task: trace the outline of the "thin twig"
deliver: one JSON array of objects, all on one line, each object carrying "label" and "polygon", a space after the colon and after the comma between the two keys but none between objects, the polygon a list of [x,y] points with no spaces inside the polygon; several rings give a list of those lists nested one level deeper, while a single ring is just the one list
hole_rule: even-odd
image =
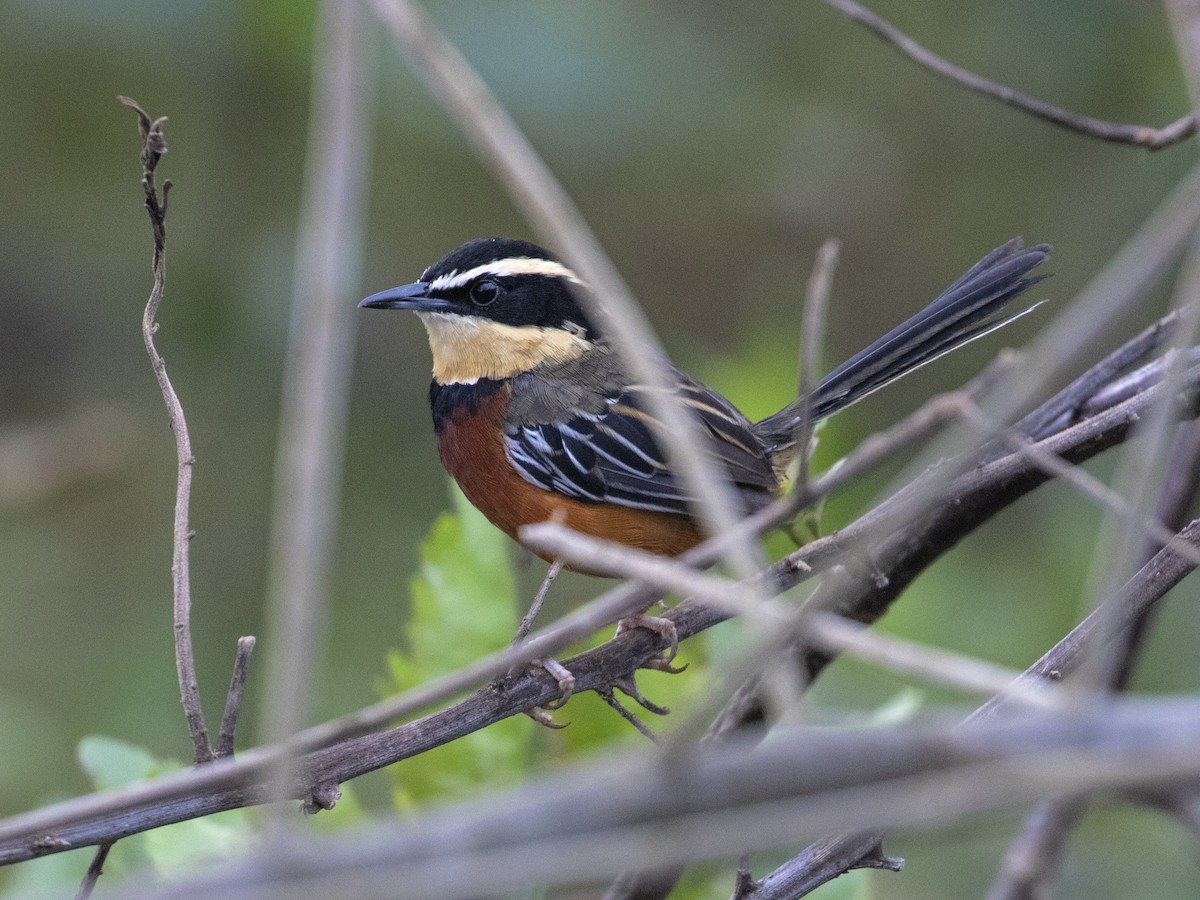
[{"label": "thin twig", "polygon": [[809,472],[809,447],[815,426],[812,416],[812,391],[820,378],[821,354],[825,336],[827,312],[841,245],[837,239],[829,239],[820,247],[807,288],[801,331],[801,344],[798,369],[798,393],[800,405],[795,433],[799,463],[794,491],[795,501],[798,507],[808,502]]},{"label": "thin twig", "polygon": [[[839,835],[818,841],[790,860],[761,882],[765,885],[779,886],[781,890],[762,891],[755,900],[779,900],[799,897],[844,873],[861,857],[877,852],[885,833],[881,831]],[[1200,539],[1200,519],[1181,531],[1172,545],[1160,551],[1128,581],[1120,595],[1113,599],[1114,614],[1120,624],[1130,623],[1159,601],[1165,594],[1195,568],[1192,563],[1173,551],[1177,545],[1185,542],[1194,546]],[[1033,683],[1048,679],[1059,680],[1078,665],[1084,647],[1090,642],[1109,633],[1098,628],[1100,616],[1097,610],[1077,626],[1022,674],[1021,680]],[[963,720],[963,726],[973,726],[988,722],[1006,708],[1007,700],[994,696]]]},{"label": "thin twig", "polygon": [[97,846],[96,851],[75,896],[75,900],[88,900],[91,896],[102,873],[104,865],[114,842],[105,842]]},{"label": "thin twig", "polygon": [[193,746],[193,760],[197,765],[210,761],[213,757],[200,700],[190,628],[191,600],[189,566],[189,545],[192,534],[189,523],[190,494],[194,459],[183,409],[166,371],[165,361],[155,347],[154,336],[159,327],[155,320],[165,289],[165,253],[167,204],[171,181],[163,181],[161,202],[155,184],[155,168],[167,149],[162,129],[167,117],[151,120],[136,102],[126,97],[119,97],[120,102],[136,111],[143,145],[140,156],[143,170],[142,185],[154,239],[153,264],[153,287],[143,315],[142,330],[145,345],[168,412],[168,422],[175,436],[178,468],[174,519],[172,564],[174,637],[179,688]]},{"label": "thin twig", "polygon": [[1190,137],[1196,132],[1196,118],[1190,113],[1162,128],[1115,123],[1075,113],[1022,93],[955,65],[929,51],[888,22],[851,0],[823,0],[826,4],[861,24],[925,69],[971,90],[1076,133],[1114,143],[1139,146],[1152,151],[1169,147]]},{"label": "thin twig", "polygon": [[817,613],[808,621],[805,636],[806,642],[817,644],[827,651],[842,652],[896,672],[913,674],[937,683],[969,692],[1000,696],[1029,707],[1043,710],[1060,708],[1061,701],[1056,690],[1046,685],[1038,685],[1033,689],[1017,680],[1020,673],[1002,666],[915,642],[873,632],[866,626],[829,613]]},{"label": "thin twig", "polygon": [[[1072,487],[1081,495],[1093,501],[1135,528],[1143,531],[1146,538],[1152,539],[1158,546],[1163,546],[1175,537],[1175,530],[1165,525],[1157,518],[1139,512],[1118,492],[1112,489],[1083,469],[1072,465],[1039,447],[1036,443],[1021,435],[1008,432],[1001,435],[1001,439],[1016,451],[1027,455],[1034,464]],[[1182,546],[1179,552],[1200,566],[1200,550]],[[977,406],[967,406],[966,414],[980,421],[984,418]]]},{"label": "thin twig", "polygon": [[868,470],[894,457],[898,451],[950,423],[963,418],[967,410],[974,407],[977,399],[1016,365],[1016,354],[1004,352],[986,370],[961,389],[937,395],[928,400],[914,412],[893,426],[869,436],[851,452],[812,480],[808,492],[808,499],[812,502],[822,499],[838,488],[853,481]]},{"label": "thin twig", "polygon": [[[973,692],[1009,695],[1015,700],[1037,708],[1054,708],[1060,701],[1044,690],[1031,691],[1013,684],[1018,672],[935,648],[871,632],[866,627],[831,614],[816,613],[805,624],[805,640],[833,652],[845,652],[894,671],[915,674],[946,685]],[[551,522],[523,528],[521,538],[533,548],[604,574],[641,580],[665,591],[685,595],[735,616],[754,602],[744,585],[704,574],[684,564],[612,542],[600,540]],[[787,614],[779,607],[765,611],[776,633],[793,630],[795,613]],[[1200,565],[1200,553],[1194,561]]]},{"label": "thin twig", "polygon": [[[365,176],[372,121],[366,113],[370,101],[365,16],[357,0],[326,0],[321,5],[314,55],[309,131],[292,304],[292,326],[284,372],[271,520],[267,593],[268,616],[263,717],[269,742],[284,741],[301,728],[307,719],[314,661],[321,657],[319,646],[336,535],[354,330],[353,306],[345,302],[358,282],[365,217]],[[279,774],[281,796],[289,791],[286,763]],[[286,814],[286,804],[274,808]]]},{"label": "thin twig", "polygon": [[242,636],[237,643],[237,649],[221,725],[216,753],[218,758],[232,756],[234,751],[236,728],[241,705],[241,697],[247,674],[249,661],[257,640],[252,636]]}]

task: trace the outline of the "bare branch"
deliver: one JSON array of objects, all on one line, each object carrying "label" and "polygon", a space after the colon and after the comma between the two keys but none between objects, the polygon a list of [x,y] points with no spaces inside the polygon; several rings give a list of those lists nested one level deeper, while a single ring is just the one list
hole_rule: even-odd
[{"label": "bare branch", "polygon": [[809,447],[815,425],[812,416],[812,389],[820,381],[821,351],[824,341],[826,315],[841,246],[837,239],[828,239],[820,249],[807,287],[801,333],[801,345],[799,361],[798,394],[801,402],[795,431],[799,462],[794,491],[795,502],[798,507],[807,503],[809,480]]},{"label": "bare branch", "polygon": [[934,54],[883,19],[851,0],[823,0],[826,4],[863,25],[923,68],[977,93],[991,98],[1043,120],[1083,135],[1114,143],[1138,146],[1153,151],[1169,147],[1190,137],[1196,132],[1196,117],[1191,113],[1162,128],[1115,123],[1075,113],[1022,93],[957,66]]},{"label": "bare branch", "polygon": [[[423,751],[557,697],[558,685],[545,673],[524,674],[502,695],[487,690],[444,710],[387,731],[364,735],[368,730],[461,692],[532,658],[552,655],[656,594],[645,587],[622,585],[535,635],[522,647],[490,655],[465,669],[348,716],[301,732],[287,745],[254,749],[194,771],[127,788],[118,794],[83,797],[0,822],[0,865],[90,844],[222,810],[260,802],[267,798],[267,776],[283,753],[308,752],[298,762],[294,796],[308,796],[313,785],[343,781]],[[913,517],[909,494],[920,493],[920,484],[905,490],[835,535],[816,540],[772,566],[770,577],[778,591],[793,586],[840,559],[845,548],[881,534],[876,557],[887,576],[886,584],[867,577],[839,599],[839,608],[864,621],[873,621],[925,566],[989,516],[1049,479],[1022,454],[1015,453],[971,470],[940,490],[938,502],[927,513]],[[1077,463],[1119,442],[1155,395],[1152,388],[1043,441],[1048,450]],[[566,662],[581,691],[611,685],[615,673],[631,672],[665,648],[665,641],[641,628]],[[1142,601],[1152,602],[1192,568],[1166,547],[1129,585]],[[727,615],[687,600],[668,613],[683,639],[726,619]],[[681,558],[689,564],[699,564],[711,550],[699,546]],[[810,659],[811,670],[819,671],[828,657]],[[1066,665],[1056,656],[1047,665]],[[1194,542],[1194,533],[1185,530],[1183,537]]]},{"label": "bare branch", "polygon": [[1030,690],[1030,685],[1017,681],[1019,673],[1005,667],[918,643],[872,632],[868,627],[828,613],[817,613],[808,621],[805,633],[805,641],[819,645],[827,651],[846,653],[896,672],[913,674],[944,685],[975,693],[1000,696],[1019,704],[1043,710],[1059,708],[1062,704],[1057,691],[1041,684]]},{"label": "bare branch", "polygon": [[145,345],[168,412],[168,422],[175,436],[178,470],[174,519],[172,568],[174,633],[177,673],[182,703],[193,745],[193,760],[197,765],[213,759],[199,693],[190,628],[191,600],[189,566],[189,545],[192,534],[189,522],[190,492],[194,462],[187,425],[182,406],[167,374],[165,362],[155,347],[154,336],[159,326],[155,320],[165,289],[165,255],[167,199],[171,182],[164,181],[161,202],[155,184],[155,172],[158,162],[167,149],[162,130],[166,117],[153,120],[131,98],[121,97],[119,101],[136,111],[143,144],[140,156],[143,170],[142,185],[154,236],[153,267],[154,284],[143,315],[142,330]]},{"label": "bare branch", "polygon": [[114,842],[106,842],[98,846],[83,880],[75,896],[75,900],[88,900],[91,896],[102,873],[104,865]]},{"label": "bare branch", "polygon": [[[370,100],[364,14],[357,0],[325,0],[321,6],[314,49],[313,82],[300,225],[296,250],[290,338],[284,370],[272,509],[267,591],[268,636],[263,715],[269,742],[285,741],[307,721],[313,659],[317,660],[336,530],[354,331],[353,306],[345,301],[358,284],[365,216],[364,194],[367,149],[371,144],[371,119],[366,113]],[[281,796],[288,781],[286,764],[281,764]]]},{"label": "bare branch", "polygon": [[[953,728],[944,717],[896,728],[841,731],[791,727],[762,745],[744,741],[697,749],[675,762],[664,779],[661,756],[654,749],[616,754],[605,763],[556,773],[505,794],[461,804],[376,830],[372,836],[306,836],[284,856],[268,855],[187,885],[171,884],[172,897],[260,896],[298,897],[328,895],[353,871],[357,888],[370,897],[375,885],[387,885],[387,897],[477,897],[481,883],[498,894],[529,885],[576,883],[608,874],[624,863],[649,866],[729,855],[776,846],[831,828],[853,830],[870,822],[935,824],[991,809],[1014,808],[1033,799],[1100,789],[1166,789],[1200,776],[1200,704],[1194,701],[1125,700],[1074,718],[1045,714],[1000,719],[969,733]],[[885,864],[874,845],[874,866]]]},{"label": "bare branch", "polygon": [[240,711],[242,691],[246,680],[249,661],[257,640],[252,636],[245,636],[238,639],[235,660],[223,715],[216,754],[219,758],[233,755],[237,722]]}]

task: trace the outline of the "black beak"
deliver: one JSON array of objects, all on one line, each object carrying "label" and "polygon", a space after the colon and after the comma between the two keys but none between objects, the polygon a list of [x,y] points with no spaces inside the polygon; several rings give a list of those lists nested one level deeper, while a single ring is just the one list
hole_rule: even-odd
[{"label": "black beak", "polygon": [[374,294],[357,303],[359,308],[402,309],[417,311],[433,311],[444,310],[450,307],[450,302],[444,299],[428,296],[428,284],[424,282],[416,282]]}]

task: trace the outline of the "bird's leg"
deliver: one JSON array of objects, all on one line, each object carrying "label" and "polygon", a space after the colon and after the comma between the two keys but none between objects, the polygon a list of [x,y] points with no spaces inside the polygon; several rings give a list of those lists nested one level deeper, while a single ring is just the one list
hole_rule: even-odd
[{"label": "bird's leg", "polygon": [[532,622],[541,608],[550,587],[562,570],[564,563],[556,559],[551,565],[529,609],[522,618],[511,646],[519,646],[528,635],[532,627]]},{"label": "bird's leg", "polygon": [[636,628],[644,628],[658,635],[669,644],[664,654],[649,661],[642,667],[655,669],[673,674],[681,673],[687,666],[677,667],[672,665],[678,649],[678,636],[676,627],[673,621],[664,617],[649,615],[648,611],[643,611],[630,616],[624,617],[617,622],[616,637]]},{"label": "bird's leg", "polygon": [[[545,707],[539,707],[526,712],[534,720],[548,727],[563,727],[554,724],[545,711],[561,708],[574,692],[575,677],[555,659],[546,657],[531,660],[529,666],[543,669],[555,679],[560,691],[560,697]],[[563,563],[556,559],[551,565],[529,609],[522,618],[510,647],[514,648],[521,645],[531,630],[533,621],[540,610],[551,585],[563,569]],[[514,678],[518,670],[515,668],[508,673],[508,678]]]}]

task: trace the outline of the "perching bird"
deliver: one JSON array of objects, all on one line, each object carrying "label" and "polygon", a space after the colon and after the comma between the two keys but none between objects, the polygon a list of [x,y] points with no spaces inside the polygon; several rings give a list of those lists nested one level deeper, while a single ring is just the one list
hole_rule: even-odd
[{"label": "perching bird", "polygon": [[[425,270],[419,281],[369,296],[360,307],[415,310],[427,329],[434,361],[430,400],[441,461],[467,497],[494,524],[516,540],[523,525],[555,519],[580,532],[661,554],[677,555],[703,540],[689,494],[672,472],[659,437],[662,428],[645,404],[646,389],[630,378],[600,328],[575,299],[576,274],[544,249],[523,241],[485,237],[468,242]],[[1025,314],[1002,314],[1003,307],[1042,277],[1028,274],[1049,255],[1046,244],[1026,248],[1015,238],[989,253],[920,312],[836,368],[812,391],[809,409],[814,420],[824,419],[919,366]],[[675,368],[669,369],[678,396],[698,418],[705,449],[727,474],[747,513],[763,507],[781,491],[781,477],[796,453],[796,430],[804,406],[799,400],[755,423],[721,395]]]}]

